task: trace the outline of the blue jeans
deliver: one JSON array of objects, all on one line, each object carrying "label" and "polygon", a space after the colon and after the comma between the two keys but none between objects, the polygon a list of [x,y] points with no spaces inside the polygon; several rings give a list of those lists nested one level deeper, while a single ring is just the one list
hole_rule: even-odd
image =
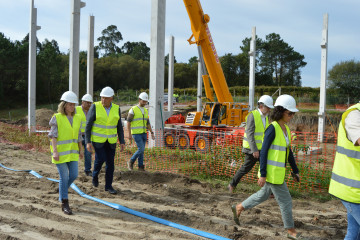
[{"label": "blue jeans", "polygon": [[133,138],[135,141],[138,148],[138,149],[130,159],[133,164],[138,158],[138,167],[140,168],[144,167],[143,161],[144,155],[145,146],[147,139],[147,133],[142,133],[144,134],[132,134]]},{"label": "blue jeans", "polygon": [[92,162],[91,158],[91,154],[87,149],[85,143],[85,139],[82,140],[82,144],[84,147],[84,167],[85,167],[84,171],[87,172],[91,172],[91,162]]},{"label": "blue jeans", "polygon": [[348,222],[347,233],[344,240],[360,240],[360,204],[353,203],[341,200],[343,204],[347,210],[347,218]]},{"label": "blue jeans", "polygon": [[70,162],[63,163],[59,164],[56,164],[59,174],[60,181],[59,184],[59,200],[61,201],[64,199],[68,199],[68,189],[77,177],[78,175],[78,161],[72,161]]},{"label": "blue jeans", "polygon": [[114,169],[114,165],[115,149],[112,149],[108,141],[107,140],[101,148],[97,148],[94,146],[96,156],[95,157],[93,173],[92,177],[97,179],[101,169],[104,162],[106,163],[105,172],[105,189],[109,189],[112,188],[113,177]]}]

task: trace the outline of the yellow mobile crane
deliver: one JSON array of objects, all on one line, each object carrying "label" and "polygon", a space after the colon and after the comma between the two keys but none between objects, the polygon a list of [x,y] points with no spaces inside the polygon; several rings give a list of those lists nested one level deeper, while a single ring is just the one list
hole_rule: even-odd
[{"label": "yellow mobile crane", "polygon": [[[201,47],[203,58],[209,75],[204,75],[202,76],[204,84],[206,97],[211,101],[205,104],[202,112],[189,113],[186,120],[186,125],[196,126],[200,125],[210,127],[215,125],[238,126],[243,122],[248,112],[248,105],[241,103],[234,103],[226,81],[213,40],[207,23],[210,21],[210,17],[206,14],[203,11],[199,0],[183,0],[189,16],[191,24],[192,36],[187,40],[191,44],[195,44]],[[214,102],[214,98],[210,87],[209,76],[215,92],[218,102]]]},{"label": "yellow mobile crane", "polygon": [[[204,13],[199,0],[183,0],[188,13],[191,24],[192,35],[188,40],[189,44],[195,44],[201,47],[203,58],[209,75],[202,75],[206,96],[211,101],[204,104],[202,112],[189,112],[186,118],[185,125],[179,125],[174,128],[165,127],[165,145],[169,147],[173,147],[177,146],[182,149],[188,148],[192,146],[199,151],[207,151],[214,140],[239,138],[240,134],[243,137],[244,129],[239,126],[244,122],[249,109],[248,104],[234,102],[226,81],[212,37],[207,23],[210,21],[210,17]],[[211,81],[217,100],[215,101],[210,85]]]}]

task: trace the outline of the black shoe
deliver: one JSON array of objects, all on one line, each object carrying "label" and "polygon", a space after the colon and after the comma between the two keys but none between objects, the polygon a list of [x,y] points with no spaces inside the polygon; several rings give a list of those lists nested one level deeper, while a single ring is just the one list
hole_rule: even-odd
[{"label": "black shoe", "polygon": [[67,215],[72,215],[72,211],[69,206],[68,199],[62,199],[62,211]]},{"label": "black shoe", "polygon": [[86,176],[92,176],[92,172],[90,171],[85,171]]},{"label": "black shoe", "polygon": [[105,191],[107,191],[111,194],[117,194],[117,192],[114,188],[110,187],[111,188],[105,188]]},{"label": "black shoe", "polygon": [[93,176],[92,183],[94,187],[98,187],[99,184],[97,176],[96,178],[94,177]]},{"label": "black shoe", "polygon": [[138,171],[145,171],[145,166],[142,166],[138,168]]},{"label": "black shoe", "polygon": [[134,161],[133,163],[130,159],[127,163],[127,166],[130,171],[134,170],[133,169]]}]

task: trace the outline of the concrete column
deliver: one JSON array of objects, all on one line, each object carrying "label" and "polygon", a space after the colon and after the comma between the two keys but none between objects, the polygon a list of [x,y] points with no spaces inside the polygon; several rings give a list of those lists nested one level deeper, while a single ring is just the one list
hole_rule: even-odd
[{"label": "concrete column", "polygon": [[327,62],[328,40],[328,14],[326,13],[323,17],[323,28],[322,32],[321,51],[321,69],[320,90],[320,100],[319,109],[318,116],[319,114],[318,129],[318,140],[319,142],[323,142],[324,133],[325,129],[325,124],[326,112],[325,114],[326,106],[326,93],[327,71]]},{"label": "concrete column", "polygon": [[88,38],[88,45],[87,64],[87,93],[93,96],[93,92],[94,74],[94,18],[95,20],[94,16],[89,16]]},{"label": "concrete column", "polygon": [[255,87],[255,70],[256,50],[256,27],[252,27],[252,38],[250,42],[250,48],[249,55],[250,59],[249,78],[249,111],[251,111],[254,109],[255,109],[254,103]]},{"label": "concrete column", "polygon": [[164,64],[165,42],[165,24],[166,0],[152,0],[151,9],[151,28],[150,51],[150,78],[149,89],[150,93],[149,110],[149,117],[151,125],[155,133],[156,140],[154,141],[150,139],[149,143],[149,147],[159,147],[163,145],[163,136],[164,114],[163,100],[164,84]]},{"label": "concrete column", "polygon": [[70,48],[69,71],[69,90],[72,91],[79,97],[79,56],[80,34],[80,9],[86,6],[86,3],[82,2],[79,0],[72,0],[72,5],[71,14],[72,12],[71,21],[70,44]]},{"label": "concrete column", "polygon": [[174,81],[174,37],[172,36],[170,36],[169,41],[169,67],[168,72],[169,70],[168,77],[168,111],[171,117],[173,110],[173,99]]},{"label": "concrete column", "polygon": [[207,73],[203,57],[202,52],[201,46],[198,46],[198,67],[197,92],[197,112],[201,112],[202,110],[202,87],[203,82],[202,75],[206,75]]},{"label": "concrete column", "polygon": [[36,109],[36,39],[37,39],[36,35],[36,31],[41,29],[41,27],[37,25],[37,8],[34,8],[34,0],[31,0],[30,15],[30,23],[29,46],[29,59],[28,82],[28,125],[29,133],[36,131],[36,117],[35,113]]}]

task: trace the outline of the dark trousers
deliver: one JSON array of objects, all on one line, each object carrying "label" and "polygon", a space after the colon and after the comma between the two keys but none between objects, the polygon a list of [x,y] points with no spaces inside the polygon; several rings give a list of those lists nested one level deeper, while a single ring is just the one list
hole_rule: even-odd
[{"label": "dark trousers", "polygon": [[251,154],[249,154],[245,153],[245,156],[244,163],[236,173],[233,178],[230,182],[230,184],[232,187],[236,187],[240,181],[242,177],[252,170],[252,169],[254,166],[259,160],[259,158],[253,158],[255,157]]},{"label": "dark trousers", "polygon": [[94,146],[96,156],[95,158],[94,165],[93,178],[98,178],[98,176],[101,170],[103,163],[106,162],[105,173],[105,189],[108,189],[112,187],[113,176],[114,170],[114,163],[115,149],[112,149],[108,141],[106,141],[104,145],[100,148],[97,148]]}]

